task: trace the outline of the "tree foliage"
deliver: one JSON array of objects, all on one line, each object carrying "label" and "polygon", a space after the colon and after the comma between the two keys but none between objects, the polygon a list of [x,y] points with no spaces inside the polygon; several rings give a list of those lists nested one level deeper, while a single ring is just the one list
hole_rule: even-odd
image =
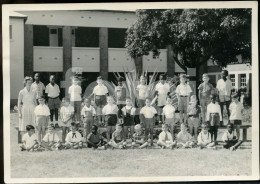
[{"label": "tree foliage", "polygon": [[224,67],[228,64],[237,62],[236,56],[241,55],[244,60],[249,60],[251,63],[251,9],[178,9],[162,10],[137,10],[137,21],[127,30],[126,47],[131,57],[136,57],[146,55],[152,50],[155,58],[160,54],[160,49],[166,48],[168,44],[171,45],[175,54],[174,60],[188,67],[195,67],[211,59],[220,66]]}]

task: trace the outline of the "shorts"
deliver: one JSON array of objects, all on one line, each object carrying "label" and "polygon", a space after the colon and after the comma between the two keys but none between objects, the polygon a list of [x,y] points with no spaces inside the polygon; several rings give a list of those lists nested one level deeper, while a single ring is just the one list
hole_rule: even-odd
[{"label": "shorts", "polygon": [[131,117],[124,117],[124,124],[122,125],[127,126],[134,126],[135,125],[134,118],[130,116]]},{"label": "shorts", "polygon": [[225,95],[219,95],[219,98],[220,102],[224,102],[232,100],[230,98],[230,96],[226,95]]},{"label": "shorts", "polygon": [[71,119],[67,121],[65,125],[65,123],[61,121],[60,123],[59,121],[59,126],[64,127],[70,127],[72,122],[72,119]]},{"label": "shorts", "polygon": [[198,128],[200,123],[199,120],[199,118],[197,117],[189,117],[188,120],[188,126],[192,128],[195,127],[193,128]]},{"label": "shorts", "polygon": [[180,97],[180,102],[179,103],[178,110],[181,111],[187,112],[187,108],[188,102],[187,100],[189,100],[187,98],[189,97]]},{"label": "shorts", "polygon": [[137,102],[138,107],[144,107],[145,105],[145,99],[138,99]]},{"label": "shorts", "polygon": [[71,105],[75,107],[74,108],[75,114],[79,114],[81,110],[81,101],[71,101]]},{"label": "shorts", "polygon": [[48,105],[50,110],[56,109],[60,108],[60,103],[61,105],[60,98],[59,97],[53,98],[49,97],[48,100]]},{"label": "shorts", "polygon": [[47,116],[36,116],[36,123],[37,129],[45,129],[48,125],[48,120]]},{"label": "shorts", "polygon": [[155,118],[144,118],[144,125],[145,129],[149,128],[153,128],[154,126],[154,122],[155,124],[154,119]]},{"label": "shorts", "polygon": [[106,95],[96,95],[95,100],[96,105],[98,106],[102,106],[106,105],[107,101],[106,100]]},{"label": "shorts", "polygon": [[[99,141],[100,142],[94,143],[94,144],[99,147],[101,147],[107,144],[106,143],[104,140],[103,142]],[[88,149],[89,148],[90,148],[94,147],[90,144],[87,144]]]},{"label": "shorts", "polygon": [[230,120],[230,124],[231,123],[235,125],[242,125],[242,120]]},{"label": "shorts", "polygon": [[207,107],[208,104],[210,104],[210,98],[201,98],[200,101],[200,105],[206,107]]},{"label": "shorts", "polygon": [[160,107],[167,105],[166,104],[166,102],[167,94],[161,94],[159,95],[158,96],[158,101],[157,106]]},{"label": "shorts", "polygon": [[176,121],[175,123],[174,118],[165,118],[165,124],[171,125],[175,126],[176,125]]},{"label": "shorts", "polygon": [[117,115],[115,114],[109,114],[105,116],[105,122],[106,126],[115,126],[117,123]]}]

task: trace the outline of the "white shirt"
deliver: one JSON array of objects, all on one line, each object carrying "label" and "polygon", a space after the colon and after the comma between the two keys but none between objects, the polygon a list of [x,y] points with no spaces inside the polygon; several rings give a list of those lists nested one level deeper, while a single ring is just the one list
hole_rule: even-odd
[{"label": "white shirt", "polygon": [[220,117],[220,121],[222,121],[222,117],[220,105],[216,103],[215,104],[211,103],[207,106],[207,110],[206,121],[209,121],[210,117],[210,113],[218,113]]},{"label": "white shirt", "polygon": [[102,95],[106,95],[108,92],[108,90],[106,86],[102,84],[101,86],[99,85],[95,86],[93,90],[93,94],[101,96]]},{"label": "white shirt", "polygon": [[173,118],[174,117],[175,109],[172,105],[169,104],[169,105],[164,106],[162,114],[165,115],[166,118],[169,119]]},{"label": "white shirt", "polygon": [[201,131],[198,136],[198,144],[203,143],[211,143],[212,142],[211,139],[211,134],[209,132],[205,134],[204,135],[203,131]]},{"label": "white shirt", "polygon": [[242,111],[244,108],[242,103],[240,102],[237,103],[233,102],[232,102],[229,107],[230,111],[230,120],[242,120]]},{"label": "white shirt", "polygon": [[145,106],[141,109],[140,114],[143,114],[145,118],[153,118],[156,113],[157,115],[157,113],[156,109],[152,106],[147,107],[149,106]]},{"label": "white shirt", "polygon": [[85,117],[86,117],[86,112],[91,112],[91,113],[93,116],[96,115],[96,111],[94,107],[90,105],[90,107],[87,107],[85,104],[81,111],[81,115]]},{"label": "white shirt", "polygon": [[102,112],[104,115],[113,114],[117,114],[119,109],[118,109],[117,105],[113,104],[112,105],[108,104],[107,105],[106,104],[102,110]]},{"label": "white shirt", "polygon": [[161,95],[168,95],[166,94],[170,91],[170,87],[168,83],[165,83],[163,84],[159,82],[159,83],[156,84],[155,89],[157,92],[158,90],[158,94]]},{"label": "white shirt", "polygon": [[48,97],[55,98],[59,96],[60,92],[59,86],[56,84],[55,83],[53,87],[50,82],[46,87],[45,93],[48,93]]},{"label": "white shirt", "polygon": [[74,133],[71,131],[67,134],[65,142],[66,141],[67,142],[76,143],[82,141],[82,135],[77,131],[74,132]]},{"label": "white shirt", "polygon": [[74,85],[73,83],[73,85],[69,87],[68,92],[69,95],[70,93],[70,100],[73,101],[80,101],[82,100],[81,96],[82,92],[82,90],[81,86],[77,85]]},{"label": "white shirt", "polygon": [[38,116],[49,116],[50,115],[50,111],[48,106],[44,104],[43,105],[39,104],[38,107],[37,105],[34,111],[35,115]]},{"label": "white shirt", "polygon": [[186,132],[185,133],[181,131],[177,134],[177,142],[184,143],[188,142],[189,141],[193,141],[193,139],[190,133]]},{"label": "white shirt", "polygon": [[[159,135],[159,141],[165,142],[168,141],[173,142],[173,139],[171,133],[167,131],[168,132],[162,131]],[[167,138],[166,136],[167,134]]]},{"label": "white shirt", "polygon": [[[127,110],[130,110],[131,109],[130,115],[135,115],[136,108],[132,107],[132,106],[126,106],[121,109],[124,115],[126,115]],[[132,109],[131,109],[132,108]]]},{"label": "white shirt", "polygon": [[48,143],[53,142],[57,143],[57,142],[61,141],[60,140],[57,134],[53,132],[51,133],[49,132],[44,136],[43,141]]},{"label": "white shirt", "polygon": [[37,100],[42,94],[43,96],[43,90],[45,90],[45,87],[43,83],[39,81],[38,85],[36,82],[36,81],[32,83],[31,88],[32,90],[36,92],[36,96]]},{"label": "white shirt", "polygon": [[229,133],[227,129],[226,132],[223,134],[222,139],[224,142],[229,140],[233,140],[234,136],[236,135],[234,130],[233,132],[232,130],[232,133]]},{"label": "white shirt", "polygon": [[175,92],[180,95],[185,96],[189,96],[192,91],[191,87],[189,85],[185,83],[184,86],[182,83],[178,85]]},{"label": "white shirt", "polygon": [[145,99],[148,95],[148,86],[146,85],[139,84],[136,89],[137,89],[139,95],[139,99]]},{"label": "white shirt", "polygon": [[37,138],[36,134],[32,134],[30,137],[28,133],[27,133],[25,134],[24,134],[22,138],[22,142],[25,142],[25,147],[28,148],[32,147],[35,143],[36,141],[37,143]]},{"label": "white shirt", "polygon": [[228,78],[225,82],[223,79],[219,79],[217,83],[217,87],[216,88],[218,89],[219,93],[219,95],[225,95],[230,96],[231,94],[232,84],[230,80]]},{"label": "white shirt", "polygon": [[60,115],[63,120],[65,120],[73,114],[74,114],[74,107],[70,105],[69,106],[65,107],[67,106],[62,106],[60,110]]}]

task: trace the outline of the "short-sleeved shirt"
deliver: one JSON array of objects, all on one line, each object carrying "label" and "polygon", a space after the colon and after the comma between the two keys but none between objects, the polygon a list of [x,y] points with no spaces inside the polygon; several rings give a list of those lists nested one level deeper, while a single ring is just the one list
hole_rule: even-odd
[{"label": "short-sleeved shirt", "polygon": [[144,132],[142,130],[141,134],[135,133],[133,135],[133,139],[134,143],[135,141],[139,141],[143,140],[146,141],[147,139]]},{"label": "short-sleeved shirt", "polygon": [[115,92],[117,100],[118,101],[125,101],[126,99],[126,88],[123,86],[116,86],[115,88]]},{"label": "short-sleeved shirt", "polygon": [[229,133],[228,130],[226,130],[222,137],[222,139],[225,143],[225,141],[233,140],[235,135],[236,135],[235,132],[236,131],[231,131],[233,132]]},{"label": "short-sleeved shirt", "polygon": [[[136,110],[137,109],[131,106],[127,107],[129,106],[125,106],[121,109],[123,113],[123,115],[126,115],[127,111],[130,111],[130,115],[135,115]],[[131,108],[131,112],[130,110]]]},{"label": "short-sleeved shirt", "polygon": [[60,93],[60,89],[58,85],[56,84],[54,84],[54,87],[50,82],[46,87],[45,93],[48,93],[48,97],[54,98],[58,97]]},{"label": "short-sleeved shirt", "polygon": [[160,83],[156,84],[155,89],[155,91],[158,91],[158,95],[168,95],[166,94],[170,91],[170,87],[168,83],[165,83],[163,84],[159,82]]},{"label": "short-sleeved shirt", "polygon": [[91,142],[96,144],[100,142],[102,138],[101,134],[97,133],[98,134],[93,134],[92,132],[87,136],[87,140],[89,140]]},{"label": "short-sleeved shirt", "polygon": [[96,111],[94,107],[90,105],[90,107],[87,107],[85,104],[81,111],[81,115],[84,117],[88,116],[92,116],[96,115]]},{"label": "short-sleeved shirt", "polygon": [[231,94],[232,84],[230,80],[228,78],[225,82],[223,79],[219,79],[217,83],[217,88],[219,92],[219,95],[223,95],[230,96]]},{"label": "short-sleeved shirt", "polygon": [[195,117],[199,117],[199,115],[201,112],[201,110],[199,106],[197,105],[193,106],[195,105],[189,104],[187,111],[187,114],[192,116]]},{"label": "short-sleeved shirt", "polygon": [[102,110],[102,112],[104,115],[113,114],[117,114],[119,109],[118,109],[117,105],[113,104],[112,105],[108,104],[107,105],[106,104]]},{"label": "short-sleeved shirt", "polygon": [[198,89],[201,93],[201,97],[204,98],[208,98],[206,99],[210,98],[211,92],[214,88],[212,84],[208,83],[207,84],[205,83],[201,83],[198,88]]},{"label": "short-sleeved shirt", "polygon": [[136,89],[137,89],[139,96],[138,94],[139,98],[139,99],[143,99],[143,101],[146,97],[147,99],[148,93],[148,86],[146,85],[139,84]]},{"label": "short-sleeved shirt", "polygon": [[48,133],[44,136],[43,141],[48,143],[53,142],[57,143],[57,142],[61,141],[60,140],[57,134],[53,132],[54,133]]},{"label": "short-sleeved shirt", "polygon": [[210,114],[213,113],[218,113],[220,117],[220,121],[222,121],[222,117],[220,105],[216,103],[214,104],[215,103],[211,103],[207,106],[207,110],[206,119],[208,122],[210,118]]},{"label": "short-sleeved shirt", "polygon": [[93,90],[93,94],[100,96],[102,95],[106,95],[108,92],[108,90],[106,86],[104,85],[100,85],[102,86],[98,85],[96,86],[95,86]]},{"label": "short-sleeved shirt", "polygon": [[115,132],[117,131],[113,132],[112,136],[112,140],[116,142],[120,142],[126,139],[125,135],[123,131],[119,132]]},{"label": "short-sleeved shirt", "polygon": [[45,87],[43,83],[39,81],[38,85],[36,82],[36,81],[32,83],[31,88],[32,90],[36,92],[36,97],[37,99],[41,96],[43,95],[43,91],[45,90]]},{"label": "short-sleeved shirt", "polygon": [[74,85],[70,86],[68,90],[68,94],[70,94],[70,100],[73,101],[80,101],[82,100],[81,96],[82,92],[82,90],[81,86],[77,85]]},{"label": "short-sleeved shirt", "polygon": [[74,107],[70,105],[69,106],[65,107],[67,106],[62,106],[60,110],[60,116],[63,118],[61,119],[66,119],[72,115],[73,113],[74,115]]},{"label": "short-sleeved shirt", "polygon": [[175,92],[179,95],[183,96],[187,96],[190,95],[190,94],[192,91],[191,87],[187,84],[185,84],[187,83],[183,84],[182,83],[178,85]]},{"label": "short-sleeved shirt", "polygon": [[39,104],[40,105],[36,106],[34,112],[36,116],[49,116],[50,114],[50,110],[48,106],[44,104],[43,105]]},{"label": "short-sleeved shirt", "polygon": [[157,115],[157,113],[156,109],[152,106],[145,106],[141,109],[140,114],[143,114],[145,118],[153,118],[156,113]]},{"label": "short-sleeved shirt", "polygon": [[170,105],[167,105],[163,107],[163,111],[162,114],[165,115],[165,116],[167,119],[174,118],[175,109],[174,106]]},{"label": "short-sleeved shirt", "polygon": [[230,116],[230,120],[242,120],[242,111],[244,108],[242,103],[240,102],[234,103],[236,102],[232,102],[229,107],[230,111],[231,111]]},{"label": "short-sleeved shirt", "polygon": [[211,134],[209,132],[205,133],[207,134],[203,133],[203,131],[201,131],[198,136],[198,143],[210,143],[211,141]]},{"label": "short-sleeved shirt", "polygon": [[35,143],[36,141],[37,143],[37,138],[36,134],[32,134],[30,137],[28,133],[27,133],[25,134],[24,134],[22,138],[22,142],[26,142],[25,143],[26,148],[28,148],[32,147]]},{"label": "short-sleeved shirt", "polygon": [[75,143],[82,141],[82,135],[77,131],[73,132],[71,131],[67,134],[66,138],[66,142],[70,142]]},{"label": "short-sleeved shirt", "polygon": [[186,132],[185,133],[181,131],[181,133],[180,131],[177,135],[177,141],[183,143],[185,143],[189,141],[192,141],[193,139],[190,133]]},{"label": "short-sleeved shirt", "polygon": [[159,141],[160,141],[164,142],[169,141],[173,142],[173,138],[170,132],[166,131],[168,132],[162,131],[159,135]]}]

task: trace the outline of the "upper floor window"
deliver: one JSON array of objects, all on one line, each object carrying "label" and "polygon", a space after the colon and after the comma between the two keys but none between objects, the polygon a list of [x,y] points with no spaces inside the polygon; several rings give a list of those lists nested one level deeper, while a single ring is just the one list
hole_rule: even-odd
[{"label": "upper floor window", "polygon": [[230,81],[231,79],[232,87],[235,87],[235,75],[234,74],[230,74],[229,77]]}]

